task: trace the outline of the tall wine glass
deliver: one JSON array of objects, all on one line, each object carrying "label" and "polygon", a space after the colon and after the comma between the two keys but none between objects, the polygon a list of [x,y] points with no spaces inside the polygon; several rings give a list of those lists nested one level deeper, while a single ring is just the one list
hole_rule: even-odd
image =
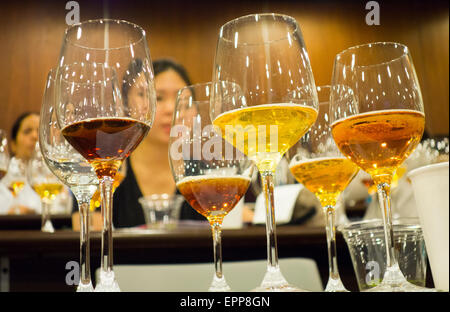
[{"label": "tall wine glass", "polygon": [[8,142],[6,133],[4,130],[0,129],[0,181],[6,175],[8,168],[10,158],[8,148]]},{"label": "tall wine glass", "polygon": [[[120,291],[113,272],[112,213],[113,184],[118,170],[123,162],[139,144],[149,131],[153,121],[155,108],[155,94],[153,69],[148,50],[146,35],[142,28],[129,22],[117,20],[92,20],[70,26],[65,33],[56,76],[56,108],[58,120],[65,138],[93,167],[100,181],[101,205],[103,219],[101,268],[100,281],[96,287],[96,291]],[[137,99],[128,99],[127,94],[132,88],[136,88],[141,97]]]},{"label": "tall wine glass", "polygon": [[80,280],[77,288],[77,292],[90,292],[94,291],[91,279],[90,266],[89,214],[90,201],[94,193],[97,190],[99,182],[94,170],[90,165],[67,141],[62,134],[57,122],[55,110],[55,70],[51,70],[48,75],[41,108],[39,130],[39,145],[44,159],[47,165],[53,173],[58,177],[60,181],[70,188],[77,201],[80,212]]},{"label": "tall wine glass", "polygon": [[328,253],[329,271],[329,277],[328,282],[325,288],[325,292],[344,292],[348,291],[343,284],[340,278],[337,263],[336,240],[336,206],[341,194],[356,174],[359,169],[353,162],[342,155],[336,145],[331,134],[329,114],[329,106],[330,86],[317,87],[319,103],[318,117],[315,123],[304,137],[291,148],[287,154],[291,158],[290,163],[290,169],[294,177],[316,196],[319,200],[323,208],[326,219],[326,229]]},{"label": "tall wine glass", "polygon": [[382,283],[369,291],[424,291],[429,289],[419,287],[407,282],[400,270],[394,248],[391,206],[390,201],[390,190],[393,176],[406,158],[414,151],[422,136],[425,125],[425,118],[421,93],[418,81],[408,48],[404,44],[380,42],[352,47],[337,54],[335,59],[332,80],[331,105],[330,116],[332,124],[332,135],[342,153],[370,175],[376,185],[384,224],[387,256],[386,271]]},{"label": "tall wine glass", "polygon": [[255,162],[261,175],[263,193],[265,194],[268,268],[261,285],[256,291],[294,291],[299,289],[289,285],[279,269],[278,260],[273,184],[276,167],[286,151],[304,135],[314,122],[317,116],[317,93],[309,59],[299,26],[293,17],[276,14],[255,14],[241,17],[227,23],[221,27],[217,45],[213,73],[213,83],[221,80],[235,83],[242,89],[243,97],[241,101],[231,102],[221,102],[219,94],[212,93],[212,123],[220,128],[225,139]]},{"label": "tall wine glass", "polygon": [[37,141],[34,153],[29,161],[27,175],[28,181],[33,189],[39,196],[41,200],[41,217],[42,215],[41,228],[42,232],[52,233],[55,231],[51,220],[51,207],[56,196],[63,191],[63,184],[61,184],[59,180],[48,167],[45,162],[38,143]]},{"label": "tall wine glass", "polygon": [[[169,159],[174,178],[178,189],[192,207],[210,222],[213,237],[215,272],[209,291],[231,291],[222,272],[221,226],[224,218],[238,203],[245,194],[250,184],[253,171],[253,163],[244,156],[238,152],[217,133],[211,123],[210,114],[210,97],[212,85],[209,83],[184,87],[178,93],[170,135],[169,150]],[[230,98],[234,98],[236,93],[234,87],[222,85],[218,88],[223,90],[223,94]]]}]

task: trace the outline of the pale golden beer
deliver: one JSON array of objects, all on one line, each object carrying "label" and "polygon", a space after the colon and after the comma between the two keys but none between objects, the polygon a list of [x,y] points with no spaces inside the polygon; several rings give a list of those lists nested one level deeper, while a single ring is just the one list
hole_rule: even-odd
[{"label": "pale golden beer", "polygon": [[284,103],[286,104],[270,104],[247,107],[228,111],[219,115],[213,122],[214,125],[219,127],[225,140],[231,143],[239,150],[245,154],[256,163],[260,171],[274,171],[279,161],[286,151],[304,135],[315,121],[317,117],[317,110],[311,107],[301,105]]},{"label": "pale golden beer", "polygon": [[339,195],[347,186],[358,171],[359,169],[352,161],[344,157],[326,157],[322,158],[319,158],[303,160],[295,163],[289,168],[297,181],[301,183],[320,200],[322,207],[335,206]]}]

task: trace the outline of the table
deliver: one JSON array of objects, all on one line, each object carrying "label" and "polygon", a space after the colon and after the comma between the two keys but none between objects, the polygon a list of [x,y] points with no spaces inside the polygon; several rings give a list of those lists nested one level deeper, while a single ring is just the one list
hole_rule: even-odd
[{"label": "table", "polygon": [[[79,261],[79,233],[71,230],[57,230],[54,234],[40,232],[39,230],[0,230],[0,291],[74,291],[75,287],[65,284],[66,275],[69,271],[65,265],[71,261]],[[114,231],[114,264],[147,264],[213,262],[211,233],[208,227],[187,227],[178,229],[154,231],[118,230]],[[324,286],[328,278],[328,271],[325,230],[321,227],[309,227],[294,225],[277,226],[278,248],[279,258],[304,257],[313,258],[317,263]],[[266,235],[264,226],[249,226],[241,229],[223,229],[223,261],[231,261],[266,259]],[[342,279],[348,290],[358,290],[350,257],[344,239],[338,233],[337,242],[339,269]],[[91,270],[93,276],[96,268],[100,266],[101,234],[94,231],[91,235]],[[427,281],[427,286],[431,285],[432,281]]]}]

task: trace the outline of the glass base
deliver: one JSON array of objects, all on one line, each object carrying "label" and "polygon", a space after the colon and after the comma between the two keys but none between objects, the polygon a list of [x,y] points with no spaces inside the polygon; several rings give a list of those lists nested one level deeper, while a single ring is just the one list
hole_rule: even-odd
[{"label": "glass base", "polygon": [[346,289],[342,282],[339,278],[337,279],[329,278],[329,279],[324,291],[327,292],[348,292],[350,291]]},{"label": "glass base", "polygon": [[226,281],[224,276],[222,274],[222,278],[218,278],[215,274],[211,285],[208,290],[210,292],[227,292],[231,291],[231,289],[228,285]]},{"label": "glass base", "polygon": [[41,231],[43,232],[50,233],[54,233],[55,231],[51,221],[49,220],[48,219],[42,227],[41,226]]},{"label": "glass base", "polygon": [[386,283],[382,283],[374,287],[367,290],[364,291],[366,292],[435,292],[438,290],[431,288],[429,288],[418,286],[408,282],[403,282],[405,283],[398,283],[394,284]]},{"label": "glass base", "polygon": [[94,288],[91,282],[87,283],[89,284],[84,284],[80,282],[77,288],[76,292],[93,292],[94,290]]},{"label": "glass base", "polygon": [[119,292],[121,291],[119,286],[115,278],[114,272],[109,272],[101,271],[100,274],[99,282],[96,286],[94,291],[97,292]]},{"label": "glass base", "polygon": [[407,281],[397,264],[391,268],[386,270],[384,275],[383,280],[380,284],[372,288],[365,290],[365,292],[436,292],[436,289],[428,288],[415,285]]},{"label": "glass base", "polygon": [[268,269],[260,286],[250,291],[253,292],[309,292],[306,290],[301,289],[289,284],[283,276],[278,266],[276,267],[270,267],[269,265]]}]

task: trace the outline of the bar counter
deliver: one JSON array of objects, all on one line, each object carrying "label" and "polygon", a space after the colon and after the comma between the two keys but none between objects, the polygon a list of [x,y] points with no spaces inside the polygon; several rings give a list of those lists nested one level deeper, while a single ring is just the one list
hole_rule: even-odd
[{"label": "bar counter", "polygon": [[[0,291],[74,291],[75,287],[66,285],[65,278],[70,269],[66,269],[66,264],[70,261],[79,261],[79,233],[68,229],[63,229],[51,234],[35,230],[0,230]],[[118,229],[113,232],[114,242],[114,264],[149,264],[211,262],[212,266],[213,256],[211,231],[208,226],[193,227],[193,226],[167,230]],[[321,227],[311,227],[291,225],[277,225],[278,253],[280,258],[305,257],[314,259],[318,266],[324,286],[328,278],[328,271],[325,230]],[[266,234],[264,226],[247,226],[241,229],[223,229],[223,261],[234,261],[266,259]],[[348,289],[354,291],[358,290],[349,253],[343,237],[337,233],[337,249],[341,278]],[[100,266],[101,232],[91,232],[91,267],[93,279],[95,270]],[[428,270],[428,277],[432,276]]]}]

